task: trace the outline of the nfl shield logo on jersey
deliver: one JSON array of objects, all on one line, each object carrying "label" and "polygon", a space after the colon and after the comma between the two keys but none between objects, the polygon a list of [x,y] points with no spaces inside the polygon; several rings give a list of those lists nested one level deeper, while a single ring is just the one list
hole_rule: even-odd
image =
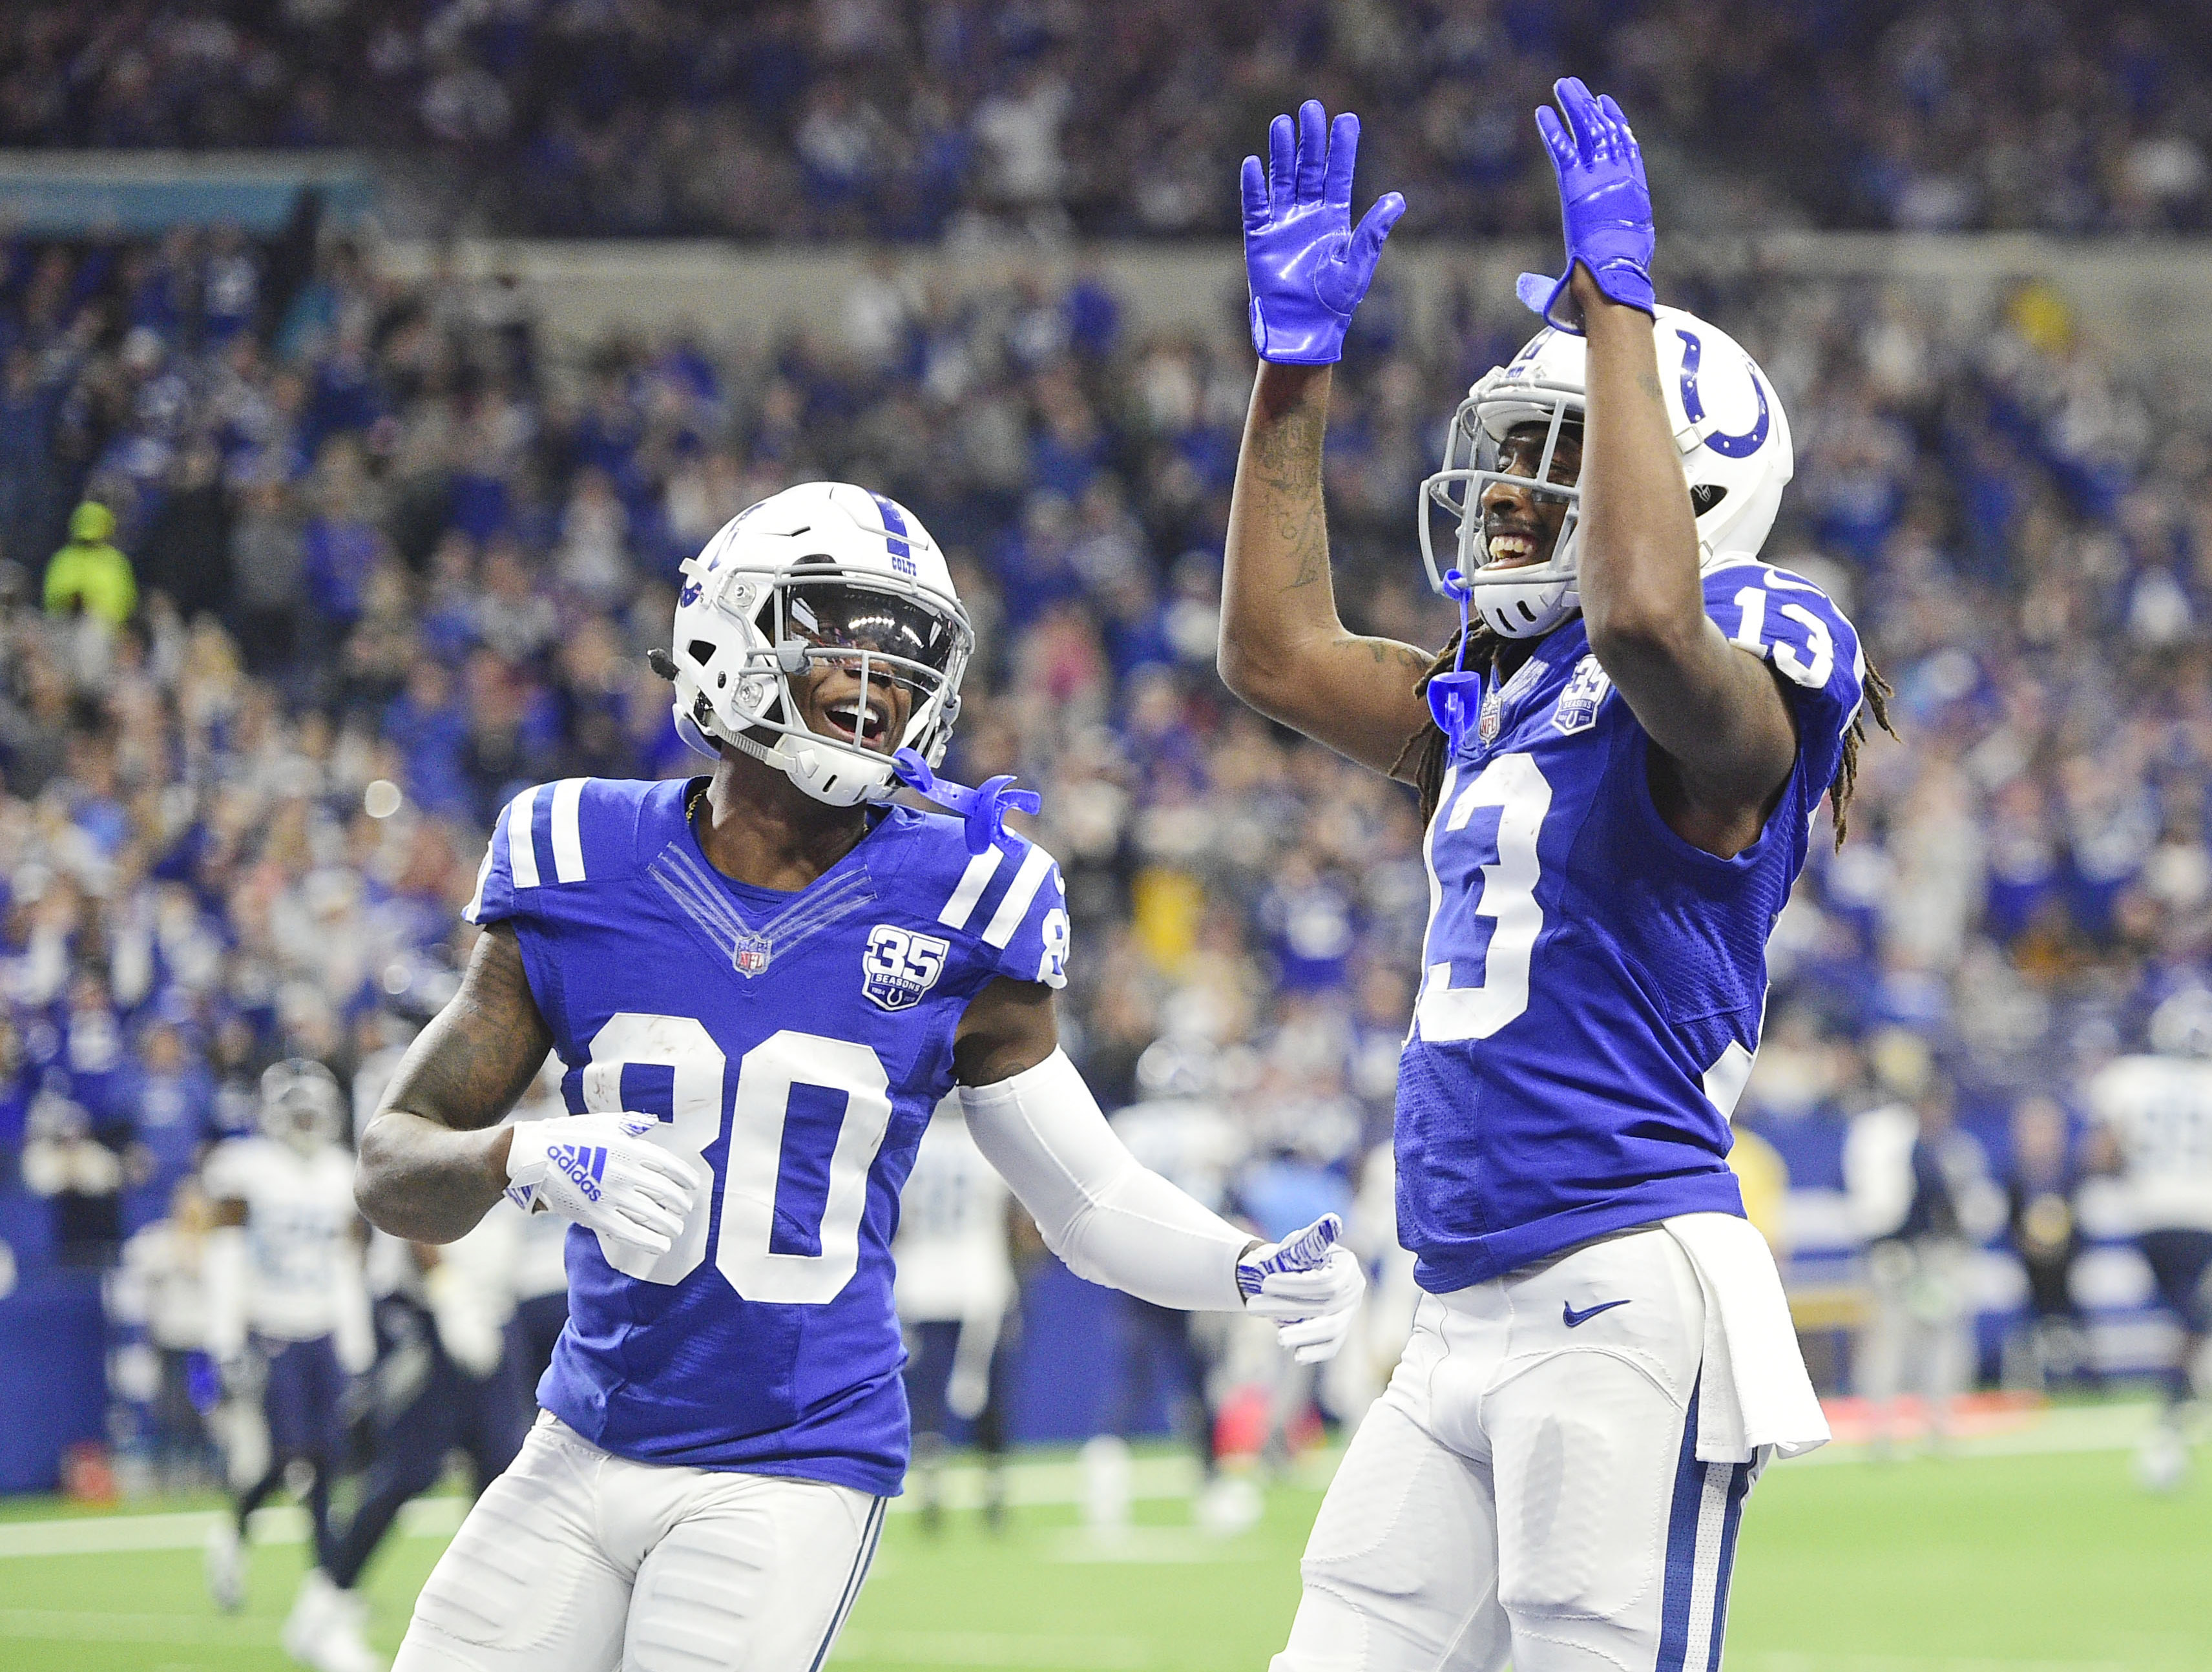
[{"label": "nfl shield logo on jersey", "polygon": [[1493,684],[1486,691],[1480,707],[1478,725],[1478,739],[1486,745],[1495,740],[1502,727],[1502,690]]},{"label": "nfl shield logo on jersey", "polygon": [[884,1010],[897,1011],[914,1006],[938,980],[950,951],[949,941],[889,925],[875,926],[863,955],[864,996]]},{"label": "nfl shield logo on jersey", "polygon": [[1613,683],[1593,654],[1583,656],[1559,697],[1553,717],[1553,725],[1562,734],[1571,735],[1591,727]]},{"label": "nfl shield logo on jersey", "polygon": [[750,978],[757,976],[769,966],[772,953],[772,943],[765,937],[749,935],[738,939],[732,954],[733,966],[738,972]]}]

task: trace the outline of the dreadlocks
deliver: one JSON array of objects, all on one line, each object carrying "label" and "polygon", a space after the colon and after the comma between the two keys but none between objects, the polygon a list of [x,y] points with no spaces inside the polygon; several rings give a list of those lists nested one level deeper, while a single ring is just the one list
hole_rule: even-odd
[{"label": "dreadlocks", "polygon": [[1829,789],[1833,823],[1835,848],[1840,851],[1847,831],[1848,812],[1855,790],[1860,749],[1867,736],[1867,717],[1869,712],[1880,730],[1895,740],[1899,736],[1888,715],[1887,701],[1893,689],[1870,660],[1863,663],[1863,702],[1844,735],[1841,761]]},{"label": "dreadlocks", "polygon": [[[1841,761],[1828,788],[1837,850],[1841,848],[1847,832],[1849,810],[1855,791],[1860,751],[1867,736],[1869,714],[1881,731],[1894,739],[1899,737],[1888,714],[1887,700],[1893,689],[1871,661],[1864,664],[1862,704],[1844,735]],[[1443,782],[1448,763],[1448,742],[1445,733],[1431,720],[1408,739],[1390,771],[1397,777],[1411,760],[1411,777],[1419,796],[1423,825],[1431,823],[1443,792]],[[1488,675],[1501,646],[1501,640],[1484,624],[1473,623],[1446,643],[1416,683],[1415,693],[1425,696],[1431,679],[1456,666],[1462,637],[1466,639],[1466,668]]]}]

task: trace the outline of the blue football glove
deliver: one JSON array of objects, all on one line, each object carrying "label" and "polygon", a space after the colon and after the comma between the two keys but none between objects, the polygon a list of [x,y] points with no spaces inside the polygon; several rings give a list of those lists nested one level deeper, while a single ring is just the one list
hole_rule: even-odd
[{"label": "blue football glove", "polygon": [[1577,77],[1558,81],[1553,90],[1565,117],[1565,123],[1547,105],[1534,113],[1559,179],[1566,258],[1561,277],[1523,273],[1516,286],[1519,298],[1557,329],[1581,335],[1579,320],[1560,307],[1577,260],[1588,267],[1601,292],[1612,301],[1652,313],[1656,301],[1650,272],[1655,246],[1653,214],[1641,151],[1619,106],[1610,96],[1595,97]]},{"label": "blue football glove", "polygon": [[1249,1312],[1276,1322],[1280,1345],[1293,1351],[1297,1363],[1316,1363],[1333,1358],[1348,1336],[1367,1282],[1359,1258],[1339,1244],[1343,1225],[1338,1215],[1330,1213],[1282,1242],[1255,1248],[1237,1262],[1236,1277]]},{"label": "blue football glove", "polygon": [[1393,192],[1376,200],[1354,231],[1350,210],[1359,126],[1356,115],[1340,113],[1329,131],[1322,104],[1310,100],[1301,107],[1296,125],[1287,114],[1275,118],[1269,130],[1269,165],[1264,172],[1257,157],[1245,158],[1241,179],[1253,343],[1261,359],[1278,364],[1325,365],[1338,361],[1353,313],[1371,283],[1383,241],[1406,208],[1402,196]]}]

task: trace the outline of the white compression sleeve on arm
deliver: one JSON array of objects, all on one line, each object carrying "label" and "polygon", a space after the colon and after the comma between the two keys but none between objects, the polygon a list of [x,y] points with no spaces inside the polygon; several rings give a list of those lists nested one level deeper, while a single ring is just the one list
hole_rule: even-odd
[{"label": "white compression sleeve on arm", "polygon": [[1234,1276],[1237,1261],[1253,1239],[1141,1164],[1113,1133],[1085,1083],[1063,1051],[1056,1049],[1046,1061],[1002,1082],[959,1089],[970,1136],[1036,1220],[1046,1243],[1079,1277],[1119,1288],[1155,1304],[1186,1310],[1240,1310],[1243,1304]]}]

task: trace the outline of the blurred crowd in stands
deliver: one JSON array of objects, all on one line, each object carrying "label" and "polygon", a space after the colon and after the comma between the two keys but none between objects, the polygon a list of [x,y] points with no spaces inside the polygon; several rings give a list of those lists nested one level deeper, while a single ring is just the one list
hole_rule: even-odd
[{"label": "blurred crowd in stands", "polygon": [[[837,476],[898,496],[949,551],[981,641],[950,769],[968,780],[1012,769],[1044,793],[1041,836],[1065,867],[1076,933],[1066,1031],[1109,1109],[1137,1097],[1139,1058],[1163,1037],[1190,1045],[1241,1116],[1254,1186],[1349,1200],[1360,1158],[1384,1135],[1429,897],[1413,798],[1242,710],[1212,673],[1221,539],[1251,356],[1233,308],[1213,333],[1139,337],[1096,277],[1050,283],[1018,270],[961,293],[919,289],[883,263],[853,293],[842,336],[729,344],[607,337],[575,353],[544,340],[518,286],[443,276],[402,284],[342,240],[283,295],[252,245],[181,235],[157,246],[14,246],[0,273],[0,1174],[54,1200],[63,1254],[96,1262],[162,1207],[209,1136],[250,1127],[258,1073],[278,1056],[316,1056],[346,1074],[442,1002],[472,933],[457,924],[494,812],[519,786],[562,775],[693,772],[644,654],[668,633],[675,565],[744,504],[796,479]],[[1970,1110],[2068,1089],[2116,1050],[2137,1047],[2148,1007],[2212,971],[2206,787],[2212,763],[2212,446],[2199,421],[2153,409],[2080,340],[2062,297],[2032,285],[1965,320],[1907,288],[1767,278],[1682,295],[1758,354],[1790,410],[1799,465],[1767,555],[1821,580],[1856,614],[1911,747],[1871,746],[1841,854],[1826,830],[1771,949],[1776,987],[1746,1119],[1770,1128],[1852,1115],[1881,1094],[1881,1040],[1926,1041]],[[1462,295],[1443,333],[1407,331],[1386,290],[1364,310],[1337,384],[1328,465],[1340,597],[1357,625],[1435,645],[1449,620],[1418,583],[1412,508],[1458,393],[1527,332],[1511,298]]]},{"label": "blurred crowd in stands", "polygon": [[1312,94],[1366,118],[1365,179],[1407,193],[1409,233],[1548,233],[1557,222],[1553,189],[1528,112],[1570,67],[1619,95],[1646,142],[1723,171],[1730,185],[1685,193],[1684,213],[1733,213],[1739,224],[2045,230],[2063,234],[2203,228],[2212,219],[2212,41],[2195,0],[2100,7],[2073,0],[1215,0],[1215,3],[842,0],[730,6],[691,0],[144,0],[106,8],[29,0],[0,11],[0,147],[356,148],[414,162],[434,225],[552,234],[711,233],[757,238],[929,239],[981,219],[1097,235],[1232,232],[1235,168],[1274,112]]}]

